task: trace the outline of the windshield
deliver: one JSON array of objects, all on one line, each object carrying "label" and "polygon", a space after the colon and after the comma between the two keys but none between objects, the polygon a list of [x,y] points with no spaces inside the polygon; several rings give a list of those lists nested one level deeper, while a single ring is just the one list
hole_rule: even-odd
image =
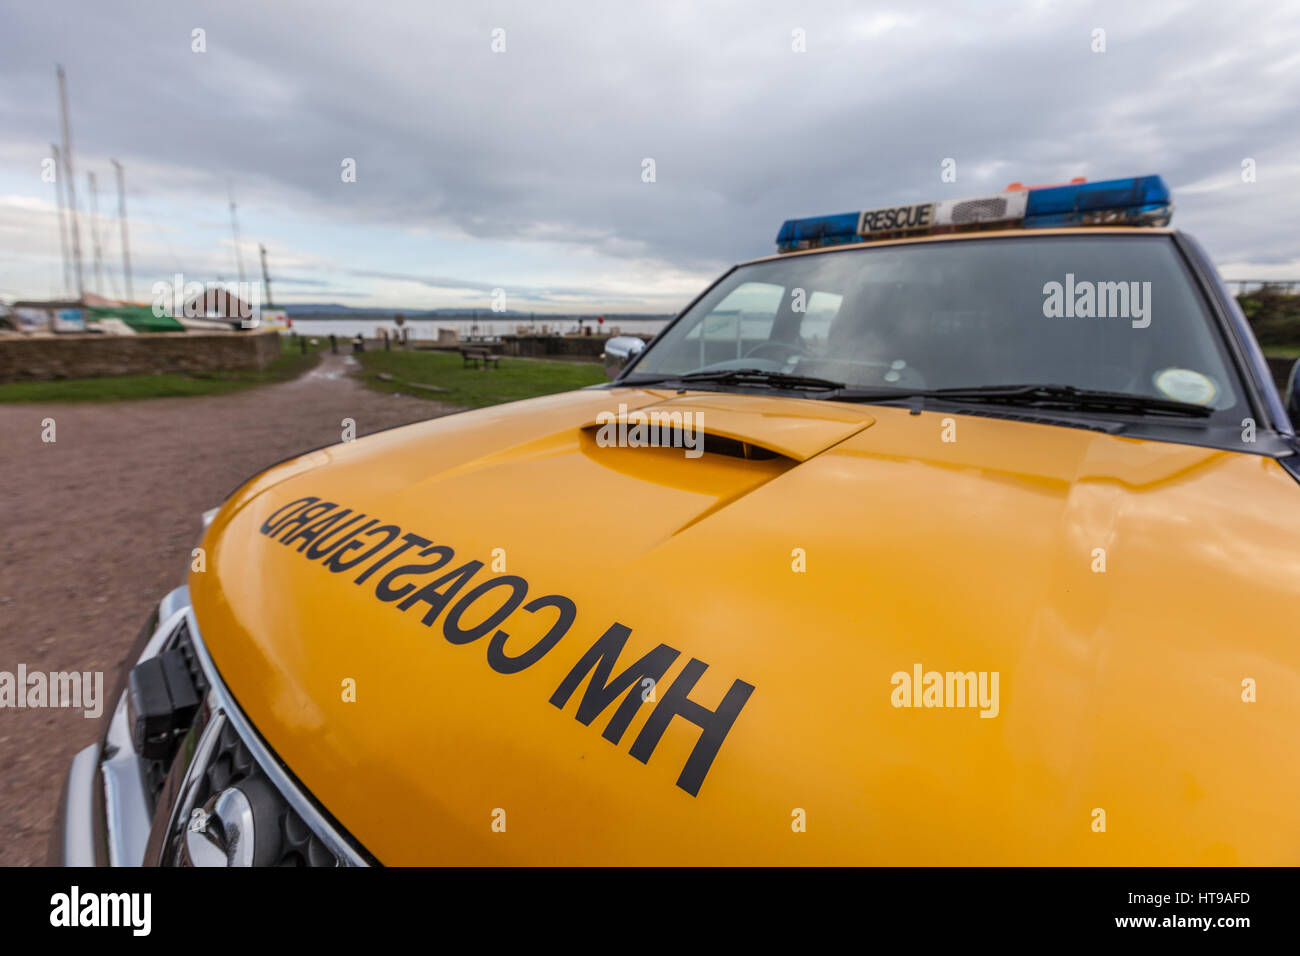
[{"label": "windshield", "polygon": [[823,378],[862,388],[936,389],[1041,384],[1110,391],[1202,405],[1226,413],[1236,411],[1242,391],[1217,335],[1213,320],[1169,236],[1097,234],[925,242],[767,260],[738,268],[707,293],[646,352],[624,381],[731,368],[742,368]]}]

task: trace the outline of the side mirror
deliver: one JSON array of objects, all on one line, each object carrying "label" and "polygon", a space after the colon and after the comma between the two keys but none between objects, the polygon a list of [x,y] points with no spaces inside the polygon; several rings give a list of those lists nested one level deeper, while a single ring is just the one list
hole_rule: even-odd
[{"label": "side mirror", "polygon": [[1292,365],[1288,378],[1285,397],[1285,409],[1291,422],[1296,429],[1300,431],[1300,359]]},{"label": "side mirror", "polygon": [[642,352],[646,346],[645,341],[635,336],[614,336],[607,340],[602,355],[602,360],[607,377],[614,378],[631,360]]}]

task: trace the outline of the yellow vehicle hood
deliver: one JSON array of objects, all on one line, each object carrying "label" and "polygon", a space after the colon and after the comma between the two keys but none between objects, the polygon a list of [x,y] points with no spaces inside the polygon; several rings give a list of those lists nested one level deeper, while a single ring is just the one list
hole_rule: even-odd
[{"label": "yellow vehicle hood", "polygon": [[[206,569],[189,577],[196,619],[218,669],[252,722],[307,789],[382,863],[1294,864],[1300,861],[1300,661],[1294,624],[1300,595],[1300,486],[1271,458],[994,418],[777,398],[623,388],[574,392],[432,420],[311,453],[258,475],[225,504],[205,537]],[[597,429],[622,410],[693,412],[706,437],[703,454],[690,459],[681,448],[607,447]]]}]

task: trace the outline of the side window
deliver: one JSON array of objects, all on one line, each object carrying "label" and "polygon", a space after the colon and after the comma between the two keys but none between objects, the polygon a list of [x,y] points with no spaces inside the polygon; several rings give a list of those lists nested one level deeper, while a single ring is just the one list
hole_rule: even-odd
[{"label": "side window", "polygon": [[742,342],[754,343],[767,340],[785,292],[784,286],[769,283],[747,282],[734,289],[706,316],[685,337],[695,340]]}]

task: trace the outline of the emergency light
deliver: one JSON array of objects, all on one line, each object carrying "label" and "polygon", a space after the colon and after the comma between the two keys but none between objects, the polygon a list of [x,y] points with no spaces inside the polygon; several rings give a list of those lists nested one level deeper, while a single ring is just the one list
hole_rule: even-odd
[{"label": "emergency light", "polygon": [[994,228],[1056,228],[1100,225],[1165,226],[1170,221],[1173,207],[1169,191],[1160,176],[1152,175],[1090,183],[1077,181],[1064,185],[1023,188],[1016,184],[1005,192],[978,197],[913,204],[785,221],[776,239],[779,253],[880,239]]}]

